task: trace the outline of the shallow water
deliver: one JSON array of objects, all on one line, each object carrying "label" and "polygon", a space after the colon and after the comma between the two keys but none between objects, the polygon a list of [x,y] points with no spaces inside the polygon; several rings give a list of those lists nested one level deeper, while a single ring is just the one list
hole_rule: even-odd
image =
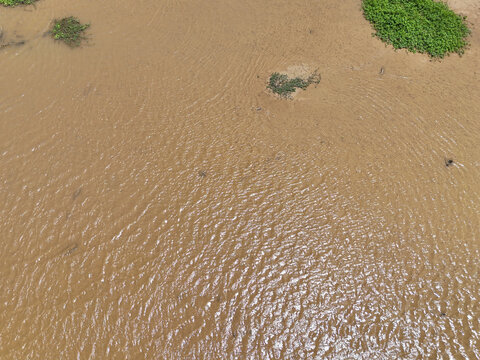
[{"label": "shallow water", "polygon": [[[25,45],[0,48],[0,347],[1,359],[101,359],[105,358],[154,359],[355,359],[480,358],[480,67],[479,6],[472,0],[448,1],[458,12],[467,15],[474,30],[467,54],[431,62],[426,56],[393,50],[371,36],[371,27],[362,17],[359,1],[147,0],[117,2],[40,0],[35,7],[0,8],[0,23],[4,41],[25,41]],[[269,74],[293,68],[318,69],[323,81],[290,100],[279,100],[264,90]],[[44,36],[53,18],[72,15],[91,23],[89,44],[75,51]]]}]

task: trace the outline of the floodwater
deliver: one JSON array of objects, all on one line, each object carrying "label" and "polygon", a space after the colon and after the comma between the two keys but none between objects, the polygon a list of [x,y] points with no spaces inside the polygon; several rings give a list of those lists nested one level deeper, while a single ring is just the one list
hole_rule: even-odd
[{"label": "floodwater", "polygon": [[[34,7],[0,8],[1,41],[26,43],[0,48],[0,359],[480,359],[480,7],[477,0],[448,0],[452,8],[467,16],[473,31],[466,54],[432,62],[424,55],[392,50],[371,35],[372,29],[362,16],[360,0],[184,0],[92,1],[40,0]],[[277,99],[264,89],[271,72],[317,68],[323,80],[289,100]],[[54,18],[70,15],[91,23],[87,45],[73,50],[44,35]]]}]

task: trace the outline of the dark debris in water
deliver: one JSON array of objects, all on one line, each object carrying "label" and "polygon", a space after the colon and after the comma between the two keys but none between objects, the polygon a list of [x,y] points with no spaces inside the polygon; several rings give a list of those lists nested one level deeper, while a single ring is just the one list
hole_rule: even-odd
[{"label": "dark debris in water", "polygon": [[21,46],[25,44],[25,41],[23,40],[19,41],[11,41],[6,43],[0,44],[0,49],[2,49],[11,46]]},{"label": "dark debris in water", "polygon": [[72,199],[74,200],[81,194],[82,190],[81,186],[80,188],[77,189],[72,195]]},{"label": "dark debris in water", "polygon": [[62,251],[62,255],[65,256],[69,256],[73,254],[78,248],[79,247],[78,243],[74,243],[72,244],[71,244],[64,249]]}]

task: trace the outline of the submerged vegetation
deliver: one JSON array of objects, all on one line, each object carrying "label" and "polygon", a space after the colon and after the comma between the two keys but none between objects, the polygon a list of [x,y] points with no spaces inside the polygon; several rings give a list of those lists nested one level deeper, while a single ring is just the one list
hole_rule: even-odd
[{"label": "submerged vegetation", "polygon": [[27,5],[31,4],[38,0],[0,0],[0,4],[6,6]]},{"label": "submerged vegetation", "polygon": [[299,77],[293,78],[289,78],[288,75],[275,72],[270,77],[269,82],[267,86],[273,93],[277,94],[282,97],[290,97],[291,94],[295,92],[297,88],[304,90],[311,84],[318,84],[320,81],[320,75],[315,72],[307,78],[305,79]]},{"label": "submerged vegetation", "polygon": [[428,53],[431,57],[441,58],[450,53],[462,54],[467,44],[466,38],[470,32],[463,17],[451,11],[445,3],[432,0],[363,0],[363,10],[365,18],[372,23],[378,37],[388,44],[392,44],[396,49],[405,48],[413,52]]},{"label": "submerged vegetation", "polygon": [[79,46],[82,40],[85,39],[84,32],[91,24],[81,24],[77,18],[71,16],[58,20],[54,20],[53,29],[52,27],[51,34],[54,39],[63,41],[71,47]]}]

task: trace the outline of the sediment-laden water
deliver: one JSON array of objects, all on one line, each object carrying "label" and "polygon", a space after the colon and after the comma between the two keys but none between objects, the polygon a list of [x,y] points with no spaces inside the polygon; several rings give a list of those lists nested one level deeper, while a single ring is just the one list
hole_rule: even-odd
[{"label": "sediment-laden water", "polygon": [[[466,54],[432,62],[424,55],[395,51],[371,35],[372,29],[362,16],[360,1],[298,0],[189,0],[89,1],[41,0],[33,7],[0,8],[1,41],[26,43],[0,48],[0,359],[407,359],[480,358],[480,21],[480,8],[475,0],[448,0],[453,9],[467,16],[473,31]],[[276,99],[264,89],[271,72],[300,68],[319,71],[322,81],[290,100]],[[74,50],[45,36],[52,19],[71,15],[90,23],[88,44]]]}]

